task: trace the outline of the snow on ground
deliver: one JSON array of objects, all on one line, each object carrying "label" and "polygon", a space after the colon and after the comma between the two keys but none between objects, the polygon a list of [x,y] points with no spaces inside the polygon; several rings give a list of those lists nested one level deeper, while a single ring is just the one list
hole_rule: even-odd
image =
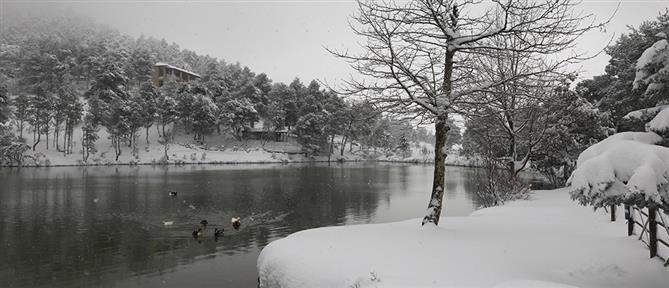
[{"label": "snow on ground", "polygon": [[634,237],[627,237],[624,219],[612,224],[602,210],[593,213],[591,208],[580,206],[571,201],[565,189],[535,192],[530,200],[516,201],[503,206],[479,210],[467,217],[448,217],[441,220],[439,227],[429,226],[421,228],[419,219],[393,223],[320,228],[299,232],[271,243],[261,252],[258,262],[261,287],[347,287],[493,287],[498,288],[519,287],[552,288],[585,287],[626,287],[666,288],[669,284],[669,272],[658,259],[648,259],[648,253],[643,244]]},{"label": "snow on ground", "polygon": [[[380,151],[376,159],[382,161],[398,162],[417,163],[434,163],[434,144],[423,142],[412,143],[409,151],[404,155],[390,154],[392,155],[383,155]],[[454,152],[452,152],[447,154],[445,161],[446,165],[473,167],[477,167],[482,165],[479,159],[464,156]]]},{"label": "snow on ground", "polygon": [[[215,133],[206,137],[206,145],[197,145],[190,135],[186,135],[178,129],[175,138],[168,151],[169,163],[274,163],[312,161],[327,161],[327,155],[315,157],[306,157],[300,153],[302,147],[293,140],[286,142],[269,142],[263,143],[259,140],[251,140],[239,141],[228,134],[219,135]],[[115,153],[104,127],[99,130],[99,138],[94,145],[99,151],[88,158],[87,165],[139,164],[158,164],[164,156],[164,146],[158,143],[159,137],[156,127],[149,127],[149,142],[147,143],[144,129],[140,129],[137,136],[137,153],[133,153],[133,149],[125,145],[118,161],[115,160]],[[54,166],[63,165],[82,165],[81,137],[82,133],[80,128],[75,128],[73,138],[73,154],[65,155],[55,149],[50,138],[49,149],[46,149],[46,138],[42,134],[42,138],[35,151],[30,150],[25,153],[38,159],[40,165]],[[350,153],[346,150],[343,157],[339,155],[339,151],[332,155],[332,161],[336,161],[340,158],[349,161],[358,161],[364,159],[359,154]],[[33,142],[32,135],[24,130],[24,137],[32,148]]]}]

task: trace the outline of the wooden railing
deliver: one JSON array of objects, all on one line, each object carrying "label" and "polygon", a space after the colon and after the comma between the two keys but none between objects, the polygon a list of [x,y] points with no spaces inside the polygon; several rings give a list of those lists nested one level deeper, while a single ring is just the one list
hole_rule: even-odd
[{"label": "wooden railing", "polygon": [[[627,228],[628,236],[637,235],[635,230],[640,228],[638,239],[644,243],[649,248],[650,258],[658,257],[664,261],[664,267],[669,266],[669,216],[663,210],[656,208],[647,208],[643,209],[635,206],[625,205],[625,218],[627,221]],[[615,222],[615,206],[610,206],[611,220]]]}]

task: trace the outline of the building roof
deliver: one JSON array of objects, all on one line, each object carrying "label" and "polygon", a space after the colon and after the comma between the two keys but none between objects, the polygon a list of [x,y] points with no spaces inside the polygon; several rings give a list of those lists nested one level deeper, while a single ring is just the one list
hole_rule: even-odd
[{"label": "building roof", "polygon": [[164,66],[168,68],[176,70],[192,75],[196,77],[200,78],[202,77],[198,74],[191,71],[180,68],[169,64],[164,62],[159,62],[154,65],[155,66]]}]

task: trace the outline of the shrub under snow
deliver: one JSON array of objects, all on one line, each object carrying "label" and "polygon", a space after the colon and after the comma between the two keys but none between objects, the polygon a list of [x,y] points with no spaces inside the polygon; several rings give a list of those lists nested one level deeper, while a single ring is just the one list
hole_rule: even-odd
[{"label": "shrub under snow", "polygon": [[[662,137],[653,132],[624,132],[613,135],[602,141],[590,147],[580,154],[577,163],[577,168],[572,174],[568,182],[571,196],[582,204],[588,204],[598,207],[612,204],[629,203],[644,207],[651,205],[669,208],[669,148],[653,145],[662,141]],[[651,129],[655,131],[665,130],[669,123],[669,109],[665,109],[656,116],[651,122]]]}]

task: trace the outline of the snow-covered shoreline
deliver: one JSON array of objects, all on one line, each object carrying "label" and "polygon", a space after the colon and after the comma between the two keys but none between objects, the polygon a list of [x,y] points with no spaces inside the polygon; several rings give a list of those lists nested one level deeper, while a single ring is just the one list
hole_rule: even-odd
[{"label": "snow-covered shoreline", "polygon": [[[216,134],[208,136],[206,145],[195,144],[191,136],[183,133],[177,133],[173,142],[169,144],[167,154],[169,159],[165,160],[165,147],[159,143],[160,138],[155,128],[150,128],[148,137],[138,137],[135,149],[124,146],[121,154],[117,160],[107,132],[103,130],[99,131],[100,138],[96,143],[97,153],[91,154],[84,163],[80,143],[74,141],[72,154],[65,155],[56,150],[52,142],[48,150],[46,140],[40,142],[35,148],[25,152],[26,157],[21,165],[4,165],[0,162],[0,167],[50,167],[136,165],[215,165],[297,163],[328,162],[327,151],[317,156],[305,156],[300,145],[293,140],[282,142],[265,142],[258,140],[245,140],[241,141],[225,134],[220,135]],[[355,151],[348,145],[342,154],[339,147],[335,148],[329,162],[359,162],[363,161],[390,162],[421,164],[431,164],[435,160],[432,153],[424,154],[422,150],[431,151],[435,150],[430,143],[414,143],[406,158],[395,154],[386,155],[370,150],[364,150],[357,147]],[[475,161],[462,156],[454,155],[449,155],[446,160],[446,165],[454,166],[475,167]],[[74,139],[80,139],[82,135],[80,129],[75,129]],[[35,142],[25,141],[31,146]]]},{"label": "snow-covered shoreline", "polygon": [[263,250],[257,261],[261,287],[531,287],[667,287],[669,272],[658,259],[648,259],[648,251],[636,237],[627,237],[623,218],[613,224],[601,209],[593,214],[592,208],[580,206],[570,200],[565,189],[535,192],[530,200],[516,201],[503,206],[479,210],[466,217],[443,217],[440,227],[420,227],[420,218],[393,223],[318,228],[299,232],[271,243]]}]

